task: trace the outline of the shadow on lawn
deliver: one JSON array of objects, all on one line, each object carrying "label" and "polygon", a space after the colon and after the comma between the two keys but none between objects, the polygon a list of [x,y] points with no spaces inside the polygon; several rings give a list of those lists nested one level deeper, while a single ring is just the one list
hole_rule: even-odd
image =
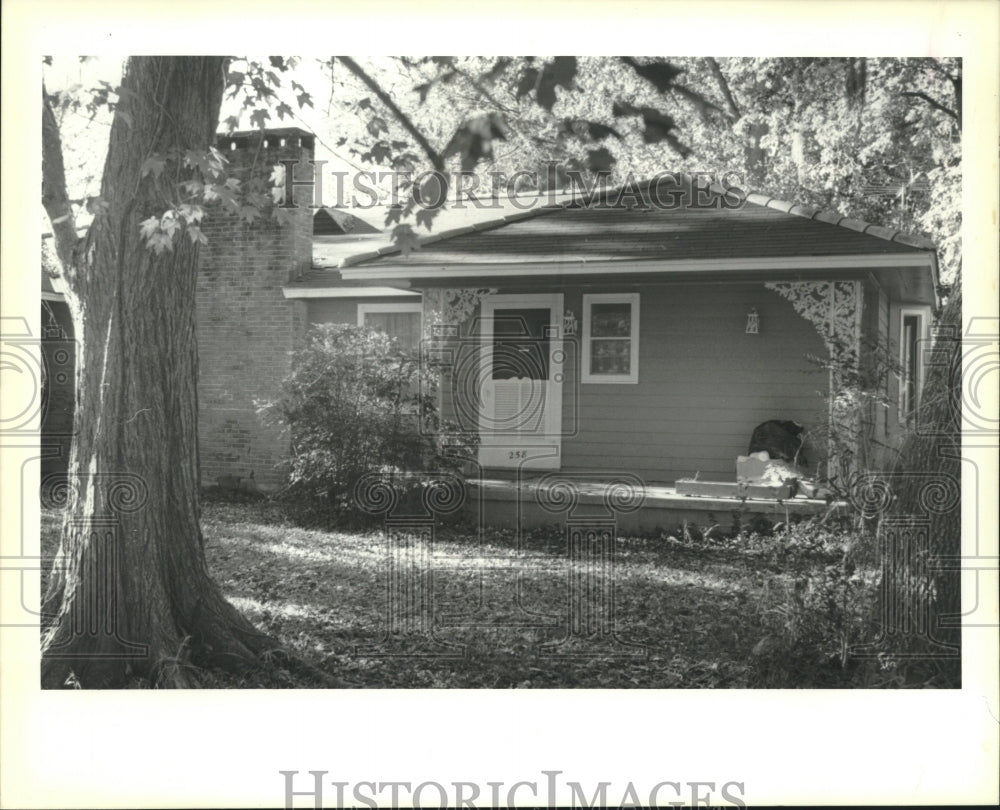
[{"label": "shadow on lawn", "polygon": [[242,520],[207,510],[205,525],[209,563],[229,598],[263,629],[280,637],[308,660],[346,680],[367,687],[612,687],[621,688],[748,687],[750,652],[762,633],[752,605],[764,579],[730,552],[709,554],[701,560],[693,553],[679,554],[645,541],[621,541],[613,605],[601,605],[599,616],[582,617],[615,629],[617,641],[602,633],[570,635],[569,568],[562,537],[529,535],[521,553],[511,532],[490,532],[484,545],[448,531],[435,543],[433,592],[434,618],[405,615],[402,621],[418,631],[391,638],[391,650],[413,656],[356,655],[356,647],[375,653],[387,631],[386,539],[381,532],[325,532]]},{"label": "shadow on lawn", "polygon": [[[325,531],[304,529],[288,523],[280,508],[268,503],[230,504],[209,503],[204,505],[203,524],[209,568],[227,596],[249,619],[311,663],[353,686],[368,688],[512,688],[746,688],[760,685],[752,652],[766,631],[761,618],[765,588],[778,577],[793,578],[783,570],[822,566],[824,555],[788,555],[772,542],[766,550],[685,546],[657,538],[623,538],[617,544],[613,596],[569,565],[565,539],[557,527],[523,537],[521,550],[512,531],[487,531],[483,537],[446,528],[434,545],[430,591],[419,577],[411,578],[410,604],[397,610],[394,628],[410,631],[388,636],[387,541],[382,531]],[[780,684],[801,687],[847,686],[844,672],[813,672],[808,681]],[[43,512],[43,554],[53,555],[58,538],[59,512]],[[220,686],[299,686],[294,682],[275,684],[245,681]],[[572,592],[568,584],[571,574],[578,586]],[[570,594],[584,595],[571,605]]]}]

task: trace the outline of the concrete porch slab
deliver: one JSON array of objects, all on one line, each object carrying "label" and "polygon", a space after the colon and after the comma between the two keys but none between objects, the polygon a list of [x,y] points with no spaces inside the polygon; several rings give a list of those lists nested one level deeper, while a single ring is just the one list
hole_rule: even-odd
[{"label": "concrete porch slab", "polygon": [[772,523],[806,518],[832,511],[836,514],[845,512],[849,505],[842,501],[831,502],[798,496],[783,500],[699,496],[679,494],[673,486],[645,484],[631,476],[608,474],[602,480],[592,476],[577,478],[570,474],[557,473],[521,481],[497,479],[468,480],[473,509],[478,505],[484,526],[535,528],[579,520],[614,520],[619,531],[652,531],[658,529],[672,529],[686,521],[702,527],[718,523],[726,530],[736,522],[746,526],[761,518]]}]

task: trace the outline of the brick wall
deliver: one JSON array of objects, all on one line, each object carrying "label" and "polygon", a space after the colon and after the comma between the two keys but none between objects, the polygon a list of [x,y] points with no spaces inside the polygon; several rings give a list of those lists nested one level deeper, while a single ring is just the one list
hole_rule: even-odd
[{"label": "brick wall", "polygon": [[[312,255],[312,213],[307,189],[300,189],[296,201],[301,207],[292,213],[292,222],[281,226],[266,216],[251,225],[213,210],[202,227],[210,242],[202,247],[197,294],[199,365],[199,421],[201,485],[213,486],[221,476],[253,477],[263,489],[282,485],[285,475],[280,465],[287,449],[287,440],[276,428],[264,426],[256,412],[255,401],[273,399],[290,367],[290,353],[302,337],[306,320],[303,302],[283,298],[282,286],[310,267]],[[247,183],[253,166],[253,176],[267,178],[281,159],[300,160],[302,178],[309,178],[311,169],[305,163],[313,158],[313,137],[300,129],[284,129],[258,133],[239,133],[219,138],[219,148],[230,163],[230,170]]]}]

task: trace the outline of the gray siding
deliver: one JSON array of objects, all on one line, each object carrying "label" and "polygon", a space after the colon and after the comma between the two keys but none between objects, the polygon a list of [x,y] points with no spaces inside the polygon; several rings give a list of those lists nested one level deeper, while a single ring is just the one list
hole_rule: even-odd
[{"label": "gray siding", "polygon": [[328,299],[307,299],[307,325],[333,323],[357,325],[357,303],[362,302],[376,301],[380,299],[359,299],[332,298]]},{"label": "gray siding", "polygon": [[[700,473],[702,478],[733,479],[736,457],[746,451],[754,426],[769,419],[793,419],[825,436],[827,374],[806,359],[805,354],[824,355],[823,343],[812,326],[796,314],[788,302],[759,284],[689,285],[640,288],[639,384],[582,384],[577,387],[579,399],[579,431],[563,442],[563,469],[629,470],[652,482],[668,482]],[[752,306],[758,310],[761,325],[759,335],[745,335],[746,314]],[[818,447],[806,447],[811,467],[823,456],[823,440]],[[576,313],[581,313],[582,295],[570,296],[565,304]],[[632,290],[608,287],[607,292],[626,292]]]}]

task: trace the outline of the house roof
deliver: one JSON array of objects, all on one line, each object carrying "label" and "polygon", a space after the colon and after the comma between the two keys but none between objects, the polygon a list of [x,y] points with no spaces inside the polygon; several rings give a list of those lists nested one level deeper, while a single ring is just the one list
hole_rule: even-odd
[{"label": "house roof", "polygon": [[704,183],[687,175],[662,175],[657,181],[632,187],[632,194],[617,189],[586,197],[580,195],[558,202],[508,213],[420,239],[420,248],[403,257],[398,247],[371,243],[355,254],[335,256],[319,246],[314,251],[314,269],[338,267],[344,280],[376,282],[410,279],[433,283],[436,278],[480,278],[525,275],[543,277],[551,273],[565,276],[612,272],[678,274],[739,272],[759,277],[763,273],[843,269],[873,271],[898,299],[934,303],[937,265],[933,243],[928,239],[810,207],[802,206],[758,194]]},{"label": "house roof", "polygon": [[381,234],[381,231],[362,219],[348,212],[335,209],[318,209],[313,217],[313,236],[337,236],[355,234]]},{"label": "house roof", "polygon": [[[759,194],[702,185],[703,199],[691,193],[691,179],[683,178],[680,185],[671,176],[637,189],[643,205],[635,205],[636,198],[613,190],[591,198],[574,198],[559,203],[543,205],[420,239],[420,248],[404,258],[409,265],[613,261],[810,256],[876,255],[935,250],[930,240],[818,209],[797,205]],[[377,266],[400,262],[399,247],[384,246],[379,249],[341,258],[337,266],[346,267],[362,264]],[[685,193],[679,204],[671,204],[671,193]]]},{"label": "house roof", "polygon": [[406,289],[409,285],[404,284],[393,287],[369,283],[362,280],[344,280],[339,270],[329,270],[311,269],[297,279],[282,287],[284,298],[420,298],[420,292]]}]

